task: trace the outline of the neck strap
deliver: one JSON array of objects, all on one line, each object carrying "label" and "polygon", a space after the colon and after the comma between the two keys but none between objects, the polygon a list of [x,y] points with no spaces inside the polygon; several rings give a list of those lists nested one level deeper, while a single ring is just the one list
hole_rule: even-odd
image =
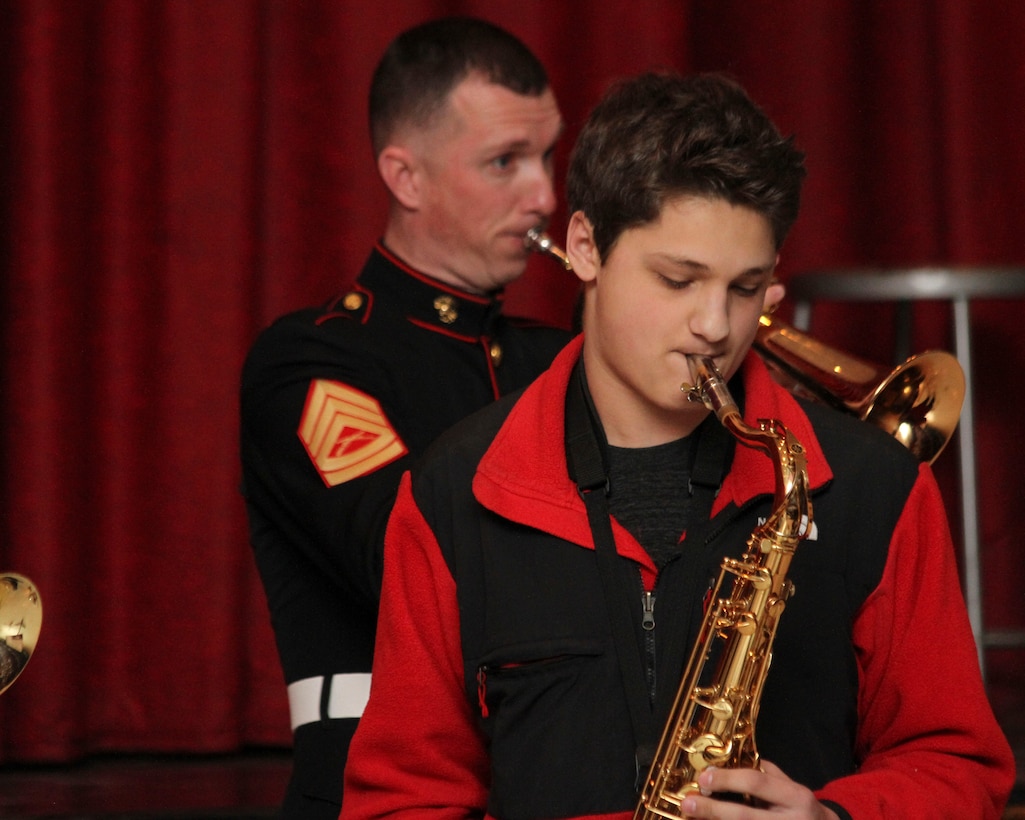
[{"label": "neck strap", "polygon": [[[645,656],[635,623],[639,616],[644,591],[639,583],[636,565],[617,554],[608,506],[609,481],[606,437],[587,387],[581,359],[570,376],[565,407],[565,442],[569,472],[585,504],[594,541],[596,557],[625,695],[629,706],[635,744],[638,789],[646,777],[659,739],[645,672]],[[731,438],[713,417],[702,424],[689,486],[693,510],[704,512],[709,509],[725,473]],[[669,644],[675,649],[678,641],[672,639]]]}]

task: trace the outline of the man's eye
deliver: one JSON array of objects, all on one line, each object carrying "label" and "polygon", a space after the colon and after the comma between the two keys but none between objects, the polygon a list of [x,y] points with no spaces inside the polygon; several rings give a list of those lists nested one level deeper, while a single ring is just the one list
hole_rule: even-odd
[{"label": "man's eye", "polygon": [[494,158],[491,162],[492,166],[500,170],[504,170],[508,168],[512,165],[514,159],[514,155],[510,153],[507,153]]}]

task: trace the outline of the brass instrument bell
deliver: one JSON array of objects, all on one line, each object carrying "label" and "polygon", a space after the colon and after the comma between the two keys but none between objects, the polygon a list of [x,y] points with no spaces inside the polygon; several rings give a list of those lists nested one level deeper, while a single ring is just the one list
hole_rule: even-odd
[{"label": "brass instrument bell", "polygon": [[39,636],[42,619],[42,608],[40,596],[34,584],[26,577],[12,572],[0,573],[0,694],[9,688],[24,669],[34,651]]},{"label": "brass instrument bell", "polygon": [[803,395],[849,412],[883,430],[899,441],[921,461],[932,463],[944,449],[957,426],[965,393],[965,379],[957,358],[945,351],[929,351],[912,356],[893,369],[875,365],[826,345],[767,314],[762,314],[754,346],[781,383],[797,395]]}]

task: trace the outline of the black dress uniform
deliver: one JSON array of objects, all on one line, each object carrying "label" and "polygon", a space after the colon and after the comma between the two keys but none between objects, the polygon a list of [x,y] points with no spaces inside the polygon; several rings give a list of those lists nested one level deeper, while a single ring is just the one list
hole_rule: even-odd
[{"label": "black dress uniform", "polygon": [[294,736],[294,768],[282,817],[337,817],[344,764],[350,740],[368,695],[384,531],[401,475],[443,430],[497,398],[524,386],[545,369],[570,336],[564,330],[518,323],[501,313],[501,294],[482,296],[459,291],[411,269],[378,244],[351,290],[323,307],[302,310],[280,318],[258,337],[243,369],[241,395],[241,459],[252,546],[268,600],[278,651],[286,678]]}]

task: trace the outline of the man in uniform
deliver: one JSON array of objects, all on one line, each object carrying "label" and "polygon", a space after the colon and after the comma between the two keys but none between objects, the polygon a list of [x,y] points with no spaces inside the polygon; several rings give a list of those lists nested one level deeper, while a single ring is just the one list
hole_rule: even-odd
[{"label": "man in uniform", "polygon": [[391,196],[388,225],[351,289],[326,304],[283,317],[262,333],[247,358],[241,388],[241,458],[252,545],[269,604],[278,650],[286,678],[294,740],[294,762],[283,817],[307,820],[338,816],[347,747],[368,695],[381,569],[384,528],[402,473],[439,433],[473,411],[528,383],[547,366],[569,337],[561,330],[518,323],[502,315],[502,289],[522,274],[527,262],[526,231],[546,223],[554,209],[553,150],[564,125],[543,66],[519,40],[489,23],[456,17],[424,24],[401,34],[386,51],[373,77],[369,105],[371,135],[379,172]]}]

